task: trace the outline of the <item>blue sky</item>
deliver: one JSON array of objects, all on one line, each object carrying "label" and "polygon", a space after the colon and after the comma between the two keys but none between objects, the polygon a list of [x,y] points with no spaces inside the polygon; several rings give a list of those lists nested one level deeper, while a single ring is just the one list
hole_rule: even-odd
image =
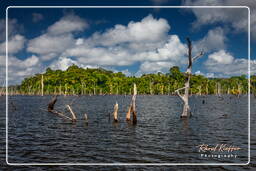
[{"label": "blue sky", "polygon": [[[227,77],[236,75],[247,74],[248,54],[247,50],[248,44],[247,30],[248,22],[247,17],[248,11],[246,8],[240,9],[217,9],[213,8],[209,9],[165,9],[141,8],[137,9],[133,8],[92,8],[65,8],[12,8],[8,10],[9,20],[9,27],[8,32],[9,44],[9,78],[10,84],[18,84],[26,77],[39,73],[44,72],[47,67],[64,70],[70,65],[75,64],[81,67],[101,67],[112,70],[116,72],[120,71],[129,76],[134,75],[139,76],[144,73],[167,72],[171,66],[179,66],[183,72],[187,66],[186,47],[186,37],[190,37],[193,43],[194,56],[202,50],[206,54],[193,64],[193,73],[200,74],[210,77]],[[4,34],[0,34],[0,53],[1,71],[4,67],[5,55],[5,39]],[[168,0],[154,0],[146,2],[149,4],[134,4],[137,5],[171,5]],[[208,5],[197,0],[195,1],[171,1],[175,4],[188,5]],[[253,58],[254,54],[252,50],[251,68],[252,74],[255,74],[255,66],[256,62]],[[226,1],[216,1],[217,5],[236,5]],[[0,20],[2,31],[4,28],[4,15],[2,12]],[[255,45],[256,34],[252,33],[252,42],[251,46]],[[251,22],[254,29],[256,21],[253,18]],[[64,0],[61,5],[67,5]],[[71,5],[82,5],[75,3]]]}]

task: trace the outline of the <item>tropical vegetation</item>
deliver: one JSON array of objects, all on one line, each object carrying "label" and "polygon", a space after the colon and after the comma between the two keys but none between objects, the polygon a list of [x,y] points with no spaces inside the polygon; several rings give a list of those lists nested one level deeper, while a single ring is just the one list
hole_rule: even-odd
[{"label": "tropical vegetation", "polygon": [[[175,66],[171,68],[168,73],[145,74],[139,77],[131,76],[126,76],[121,72],[116,73],[102,68],[93,69],[89,68],[84,69],[72,64],[66,71],[58,70],[53,70],[49,67],[45,73],[35,75],[29,78],[25,78],[19,86],[15,87],[15,91],[19,92],[19,94],[24,94],[37,95],[41,94],[43,87],[44,94],[62,94],[93,95],[116,94],[131,94],[132,92],[133,83],[137,84],[138,94],[169,94],[167,95],[175,94],[175,90],[184,86],[186,78],[186,74],[180,71],[179,67]],[[246,76],[247,75],[235,76],[228,78],[208,78],[201,75],[192,75],[190,93],[199,95],[208,94],[232,94],[236,95],[241,94],[246,94],[248,91],[248,80]],[[254,94],[256,91],[256,77],[255,75],[251,77],[251,90]]]}]

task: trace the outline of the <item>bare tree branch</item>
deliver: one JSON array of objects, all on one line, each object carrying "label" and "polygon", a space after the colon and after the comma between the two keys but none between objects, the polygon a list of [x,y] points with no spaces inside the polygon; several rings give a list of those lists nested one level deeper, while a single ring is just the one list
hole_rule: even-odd
[{"label": "bare tree branch", "polygon": [[182,87],[184,88],[180,88],[176,90],[175,91],[175,92],[179,92],[181,90],[185,89],[187,87]]},{"label": "bare tree branch", "polygon": [[179,90],[174,91],[177,93],[180,98],[184,101],[185,100],[184,96],[181,95],[179,91]]},{"label": "bare tree branch", "polygon": [[193,62],[204,55],[204,52],[202,50],[200,53],[192,58],[192,62]]}]

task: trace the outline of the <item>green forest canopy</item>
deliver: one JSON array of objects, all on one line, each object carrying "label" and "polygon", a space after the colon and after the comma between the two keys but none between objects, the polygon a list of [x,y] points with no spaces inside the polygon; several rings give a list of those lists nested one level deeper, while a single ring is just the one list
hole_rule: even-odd
[{"label": "green forest canopy", "polygon": [[[34,76],[24,79],[18,89],[21,94],[40,94],[42,85],[41,86],[42,74],[44,79],[44,90],[45,94],[131,94],[133,83],[136,83],[138,88],[138,94],[174,94],[175,90],[184,86],[186,75],[180,71],[179,67],[175,66],[171,68],[168,73],[145,74],[140,77],[131,76],[129,77],[125,76],[122,72],[115,73],[102,68],[92,69],[88,68],[84,69],[72,64],[66,71],[47,69],[45,73],[41,74],[37,74]],[[231,78],[207,78],[201,75],[192,75],[190,93],[195,94],[243,94],[248,92],[248,82],[246,75],[230,77]],[[256,91],[256,76],[251,76],[251,89],[254,94]]]},{"label": "green forest canopy", "polygon": [[[168,73],[145,74],[140,77],[130,76],[129,78],[120,72],[116,73],[101,68],[93,69],[88,68],[84,69],[72,64],[66,71],[47,69],[45,73],[36,75],[28,78],[25,78],[20,86],[18,86],[18,91],[23,94],[40,94],[42,85],[41,86],[42,74],[44,79],[44,90],[45,94],[131,94],[132,92],[133,83],[137,83],[138,94],[174,94],[175,90],[184,86],[186,75],[180,71],[179,67],[175,66],[171,68]],[[248,92],[248,82],[246,75],[230,77],[231,78],[214,78],[210,79],[200,75],[192,75],[190,92],[194,94],[243,94]],[[251,77],[252,92],[256,92],[255,86],[256,84],[256,75]]]}]

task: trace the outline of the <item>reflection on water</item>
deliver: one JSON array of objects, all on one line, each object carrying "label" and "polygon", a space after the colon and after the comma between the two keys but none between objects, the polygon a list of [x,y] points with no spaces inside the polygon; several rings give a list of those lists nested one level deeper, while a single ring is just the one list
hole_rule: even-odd
[{"label": "reflection on water", "polygon": [[[138,121],[137,125],[133,125],[125,121],[125,117],[131,97],[129,96],[84,96],[80,97],[73,103],[72,107],[74,111],[78,116],[78,123],[72,124],[50,113],[40,110],[40,108],[46,109],[47,104],[51,98],[50,96],[39,97],[39,96],[14,96],[9,98],[17,110],[14,110],[9,105],[9,162],[18,163],[40,162],[41,163],[53,162],[92,163],[97,163],[101,162],[108,163],[120,162],[125,163],[207,163],[225,162],[232,163],[241,162],[246,163],[247,159],[248,151],[247,147],[248,143],[248,102],[246,96],[241,97],[225,96],[221,98],[214,96],[200,97],[192,96],[190,99],[190,104],[193,115],[189,120],[179,118],[182,111],[182,104],[178,97],[172,96],[138,96],[137,101]],[[223,143],[240,147],[243,149],[237,152],[239,158],[202,158],[198,151],[198,145],[203,144],[221,144]],[[71,102],[75,98],[71,96],[60,97],[55,107],[60,110],[65,111],[62,106]],[[109,119],[109,114],[113,112],[113,106],[117,100],[119,104],[118,123],[112,123],[113,118]],[[84,113],[88,114],[88,124],[84,120]],[[2,110],[5,106],[1,104]]]}]

